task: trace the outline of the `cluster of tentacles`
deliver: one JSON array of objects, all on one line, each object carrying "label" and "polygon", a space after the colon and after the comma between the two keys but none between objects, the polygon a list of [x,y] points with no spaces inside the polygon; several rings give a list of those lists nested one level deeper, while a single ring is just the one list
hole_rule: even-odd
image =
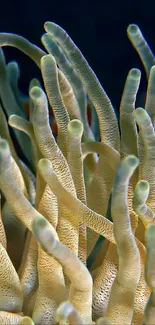
[{"label": "cluster of tentacles", "polygon": [[[128,325],[153,324],[155,319],[155,170],[155,134],[154,130],[155,116],[155,58],[136,24],[128,27],[128,36],[139,54],[144,65],[148,79],[148,84],[145,107],[134,109],[141,76],[139,69],[133,69],[128,73],[120,105],[120,117],[118,121],[111,103],[96,76],[79,50],[64,30],[54,23],[48,22],[44,24],[46,33],[41,39],[47,53],[20,36],[11,34],[0,34],[0,163],[1,214],[0,223],[0,323],[10,325],[32,325],[77,324]],[[30,57],[41,70],[43,86],[35,78],[29,83],[29,119],[25,114],[18,88],[19,70],[16,62],[5,63],[2,47],[6,45],[16,47]],[[53,135],[49,113],[52,107],[57,127],[57,136]],[[88,124],[87,104],[91,111],[91,122]]]}]

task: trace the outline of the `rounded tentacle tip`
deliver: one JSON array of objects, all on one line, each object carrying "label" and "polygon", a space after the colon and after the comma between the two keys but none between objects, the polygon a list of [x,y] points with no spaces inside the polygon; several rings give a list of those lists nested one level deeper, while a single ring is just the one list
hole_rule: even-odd
[{"label": "rounded tentacle tip", "polygon": [[135,170],[138,166],[139,164],[139,160],[136,156],[132,155],[128,155],[128,156],[124,158],[118,166],[117,171],[115,177],[113,188],[114,190],[115,186],[125,183],[124,182],[126,183],[133,174]]},{"label": "rounded tentacle tip", "polygon": [[41,38],[41,40],[43,44],[44,46],[44,44],[50,46],[50,50],[49,54],[53,55],[52,54],[52,52],[51,52],[54,47],[54,50],[58,50],[58,44],[56,42],[49,33],[44,33]]},{"label": "rounded tentacle tip", "polygon": [[76,119],[74,119],[68,123],[68,132],[74,135],[75,136],[82,136],[83,132],[83,125],[81,121]]},{"label": "rounded tentacle tip", "polygon": [[53,34],[55,29],[56,29],[58,25],[53,22],[47,21],[44,23],[44,27],[45,31],[51,34]]},{"label": "rounded tentacle tip", "polygon": [[133,115],[138,116],[144,116],[145,112],[145,110],[141,107],[140,107],[136,108],[136,109],[133,113]]},{"label": "rounded tentacle tip", "polygon": [[52,255],[53,248],[55,247],[55,240],[53,232],[53,228],[50,224],[43,216],[39,215],[38,216],[37,215],[32,223],[32,231],[39,243],[43,250],[50,255]]},{"label": "rounded tentacle tip", "polygon": [[44,92],[39,86],[35,86],[31,88],[29,93],[32,100],[37,101],[35,100],[40,100],[41,98],[45,96]]},{"label": "rounded tentacle tip", "polygon": [[13,114],[9,116],[8,120],[8,124],[12,127],[16,126],[17,122],[17,119],[19,116],[15,114]]},{"label": "rounded tentacle tip", "polygon": [[149,191],[150,187],[149,182],[145,180],[140,180],[137,184],[137,185],[141,191],[146,191],[144,192]]},{"label": "rounded tentacle tip", "polygon": [[145,125],[149,123],[151,121],[149,121],[150,119],[148,113],[145,111],[146,110],[140,107],[138,107],[133,113],[135,119],[138,124],[142,125],[146,124]]},{"label": "rounded tentacle tip", "polygon": [[46,68],[50,66],[47,66],[53,64],[56,65],[56,61],[53,55],[52,54],[48,54],[43,56],[42,55],[41,62],[41,67],[44,67],[46,64]]},{"label": "rounded tentacle tip", "polygon": [[148,182],[144,180],[140,180],[142,181],[139,181],[136,185],[134,193],[133,202],[133,208],[135,211],[136,213],[138,207],[139,210],[139,206],[143,205],[147,201],[149,194],[150,187]]},{"label": "rounded tentacle tip", "polygon": [[26,316],[24,316],[18,323],[18,325],[35,325],[33,321],[30,317]]},{"label": "rounded tentacle tip", "polygon": [[149,186],[149,182],[145,180],[141,180],[140,182],[139,180],[139,186],[144,189],[148,188]]},{"label": "rounded tentacle tip", "polygon": [[153,65],[150,70],[150,74],[153,73],[155,73],[155,65]]},{"label": "rounded tentacle tip", "polygon": [[139,164],[139,160],[136,156],[132,155],[128,155],[124,160],[124,164],[125,162],[129,167],[134,168],[136,168]]},{"label": "rounded tentacle tip", "polygon": [[131,76],[133,80],[139,80],[141,76],[141,71],[138,69],[134,68],[130,70],[130,78]]},{"label": "rounded tentacle tip", "polygon": [[38,163],[38,167],[41,172],[45,172],[49,170],[52,171],[53,171],[52,167],[52,163],[48,160],[50,159],[45,158],[41,158],[43,159],[40,159]]},{"label": "rounded tentacle tip", "polygon": [[137,24],[130,24],[127,29],[127,34],[132,36],[136,36],[140,31],[140,30]]},{"label": "rounded tentacle tip", "polygon": [[140,180],[137,184],[135,189],[135,193],[136,193],[143,197],[143,200],[145,196],[145,202],[147,199],[149,194],[150,188],[150,184],[145,180]]}]

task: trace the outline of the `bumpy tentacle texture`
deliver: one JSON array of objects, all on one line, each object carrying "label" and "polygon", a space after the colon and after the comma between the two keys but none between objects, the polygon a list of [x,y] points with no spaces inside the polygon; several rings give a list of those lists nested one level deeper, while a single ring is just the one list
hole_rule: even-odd
[{"label": "bumpy tentacle texture", "polygon": [[145,69],[147,76],[149,76],[149,73],[152,66],[155,65],[155,59],[153,54],[141,31],[139,27],[135,24],[130,24],[127,30],[127,32],[128,36],[133,45],[138,53],[141,59]]},{"label": "bumpy tentacle texture", "polygon": [[[66,274],[71,280],[71,284],[69,292],[69,297],[71,302],[75,307],[80,314],[85,323],[88,324],[91,322],[92,312],[92,280],[90,275],[87,269],[81,261],[66,247],[55,239],[50,228],[50,224],[48,224],[46,220],[40,217],[36,217],[32,225],[33,231],[41,246],[48,254],[53,256],[63,267]],[[80,280],[80,286],[79,283],[79,278]]]},{"label": "bumpy tentacle texture", "polygon": [[[112,106],[110,101],[108,97],[102,88],[97,78],[85,59],[82,54],[71,39],[63,29],[59,26],[55,24],[50,22],[45,22],[45,28],[46,32],[53,36],[60,46],[63,48],[80,78],[84,85],[87,91],[89,96],[92,100],[96,109],[99,119],[100,125],[101,139],[115,148],[119,150],[119,136],[118,127],[115,114]],[[111,130],[112,131],[108,132],[108,124],[109,118],[111,121]],[[108,115],[106,114],[108,111]]]},{"label": "bumpy tentacle texture", "polygon": [[153,324],[155,317],[155,225],[150,225],[147,230],[146,233],[146,258],[145,271],[145,275],[146,281],[148,285],[151,289],[151,293],[146,306],[144,316],[144,323],[148,325],[149,325]]},{"label": "bumpy tentacle texture", "polygon": [[[113,105],[83,55],[65,31],[54,23],[48,21],[45,25],[45,33],[41,39],[47,53],[20,36],[0,32],[0,195],[1,200],[0,213],[0,324],[11,325],[81,325],[128,325],[153,325],[155,317],[155,232],[155,135],[154,131],[155,119],[154,107],[155,99],[155,59],[138,26],[133,24],[128,27],[128,36],[141,58],[148,78],[147,94],[144,108],[136,108],[136,102],[141,76],[140,70],[131,69],[127,76],[120,104],[120,126],[117,120]],[[20,73],[17,61],[6,64],[2,46],[13,46],[29,56],[40,69],[43,82],[32,78],[29,87],[29,97],[26,101],[27,108],[18,88]]]},{"label": "bumpy tentacle texture", "polygon": [[[112,287],[107,310],[106,315],[110,321],[114,324],[131,324],[133,312],[134,299],[137,285],[139,281],[140,275],[140,256],[139,252],[131,227],[128,207],[127,204],[127,191],[129,180],[138,164],[138,159],[134,156],[130,155],[124,159],[118,168],[115,178],[113,186],[112,197],[112,204],[111,209],[112,217],[114,225],[114,234],[117,246],[118,256],[119,254],[119,265],[118,272],[115,279]],[[120,316],[120,319],[116,320],[116,316],[119,312]],[[120,201],[119,205],[116,203]]]}]

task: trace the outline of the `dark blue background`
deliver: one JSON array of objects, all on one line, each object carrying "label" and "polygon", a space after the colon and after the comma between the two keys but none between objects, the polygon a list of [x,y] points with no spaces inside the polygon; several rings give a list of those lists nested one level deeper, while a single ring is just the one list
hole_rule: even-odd
[{"label": "dark blue background", "polygon": [[[155,51],[155,5],[150,1],[117,1],[113,0],[105,1],[93,0],[95,1],[81,0],[76,1],[46,0],[8,1],[3,0],[0,17],[0,31],[17,33],[27,38],[32,42],[40,46],[40,36],[44,33],[43,25],[46,20],[51,20],[61,25],[70,35],[81,50],[94,70],[115,106],[118,107],[127,71],[133,67],[139,67],[142,71],[142,66],[136,53],[126,36],[126,29],[129,23],[138,23],[153,50]],[[13,49],[5,49],[7,61],[16,59],[20,63],[21,73],[20,86],[25,93],[27,92],[29,80],[33,77],[40,77],[39,71],[35,65],[23,54]],[[145,75],[143,72],[143,80],[141,86],[141,91],[145,90]]]}]

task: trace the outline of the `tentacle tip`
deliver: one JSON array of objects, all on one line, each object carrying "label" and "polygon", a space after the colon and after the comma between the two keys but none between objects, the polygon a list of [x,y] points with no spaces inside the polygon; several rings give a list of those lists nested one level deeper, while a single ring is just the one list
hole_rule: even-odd
[{"label": "tentacle tip", "polygon": [[32,100],[36,100],[41,98],[44,94],[43,90],[39,87],[37,86],[33,86],[30,90],[30,96]]},{"label": "tentacle tip", "polygon": [[131,167],[135,167],[139,165],[139,160],[136,156],[132,155],[130,155],[125,158],[125,159],[130,166]]},{"label": "tentacle tip", "polygon": [[30,317],[26,316],[24,317],[20,320],[18,324],[21,325],[34,325],[34,323],[32,319]]},{"label": "tentacle tip", "polygon": [[45,41],[47,37],[48,39],[48,33],[44,33],[41,37],[42,44],[43,42],[44,44],[44,39]]},{"label": "tentacle tip", "polygon": [[141,188],[140,189],[145,191],[149,189],[149,187],[150,187],[148,182],[146,180],[142,180],[140,181],[139,181],[137,185]]},{"label": "tentacle tip", "polygon": [[130,70],[131,72],[132,78],[135,80],[139,79],[141,76],[141,71],[139,69],[135,68],[134,68]]},{"label": "tentacle tip", "polygon": [[16,117],[19,117],[15,114],[11,114],[13,115],[10,115],[8,119],[8,123],[10,126],[14,126],[14,122],[16,121]]},{"label": "tentacle tip", "polygon": [[56,244],[56,242],[53,233],[53,228],[51,225],[43,216],[39,215],[38,216],[37,215],[32,223],[32,230],[35,236],[43,250],[50,255],[52,255],[52,252]]},{"label": "tentacle tip", "polygon": [[44,27],[45,31],[50,33],[51,35],[52,33],[52,29],[56,28],[57,26],[58,25],[53,22],[48,21],[44,23]]},{"label": "tentacle tip", "polygon": [[136,109],[133,113],[133,115],[137,123],[139,123],[143,122],[147,115],[147,113],[143,108],[140,107],[136,108]]},{"label": "tentacle tip", "polygon": [[81,121],[76,119],[73,119],[73,120],[69,122],[68,126],[68,130],[72,135],[72,133],[76,136],[82,136],[83,132],[83,125]]},{"label": "tentacle tip", "polygon": [[44,170],[51,169],[52,168],[52,164],[47,158],[44,158],[40,159],[38,163],[38,167],[41,171]]},{"label": "tentacle tip", "polygon": [[150,70],[150,74],[151,73],[155,71],[155,65],[153,65]]},{"label": "tentacle tip", "polygon": [[140,30],[137,24],[129,24],[128,28],[127,29],[127,33],[132,36],[135,36]]},{"label": "tentacle tip", "polygon": [[56,61],[53,55],[52,54],[48,54],[43,56],[42,55],[41,62],[41,66],[44,66],[45,64],[47,65],[50,64],[48,65],[52,64],[55,64],[56,67]]}]

